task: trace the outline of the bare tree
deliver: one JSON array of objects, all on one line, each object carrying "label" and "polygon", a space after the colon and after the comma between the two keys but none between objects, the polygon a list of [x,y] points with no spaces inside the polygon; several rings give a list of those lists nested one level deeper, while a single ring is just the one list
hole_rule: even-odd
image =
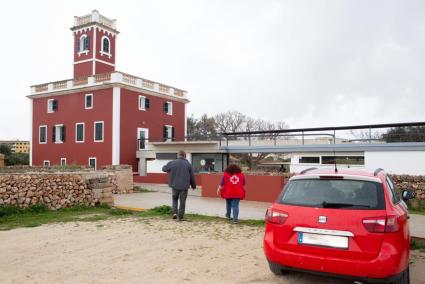
[{"label": "bare tree", "polygon": [[243,126],[246,121],[247,117],[243,114],[237,111],[230,111],[226,112],[220,113],[214,117],[217,127],[217,131],[220,133],[231,133],[243,131]]}]

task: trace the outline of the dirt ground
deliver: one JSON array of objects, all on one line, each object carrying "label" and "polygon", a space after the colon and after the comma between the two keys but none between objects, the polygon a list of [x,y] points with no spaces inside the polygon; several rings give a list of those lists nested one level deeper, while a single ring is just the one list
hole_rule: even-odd
[{"label": "dirt ground", "polygon": [[[179,222],[171,220],[130,218],[104,221],[54,224],[33,228],[24,228],[0,232],[0,283],[297,283],[351,283],[335,279],[331,279],[297,273],[291,273],[283,277],[274,276],[269,270],[262,249],[263,228],[212,222]],[[425,284],[425,253],[414,252],[412,258],[412,284]]]}]

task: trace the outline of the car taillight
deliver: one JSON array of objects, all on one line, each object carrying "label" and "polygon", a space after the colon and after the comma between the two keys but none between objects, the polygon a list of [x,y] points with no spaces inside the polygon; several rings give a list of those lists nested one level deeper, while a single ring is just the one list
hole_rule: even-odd
[{"label": "car taillight", "polygon": [[267,209],[265,217],[266,222],[277,224],[283,224],[286,220],[288,218],[288,214],[285,212],[274,209],[270,207],[270,208]]},{"label": "car taillight", "polygon": [[367,218],[363,219],[363,224],[367,231],[374,233],[395,232],[399,231],[399,221],[397,216],[387,216],[385,217],[379,217]]}]

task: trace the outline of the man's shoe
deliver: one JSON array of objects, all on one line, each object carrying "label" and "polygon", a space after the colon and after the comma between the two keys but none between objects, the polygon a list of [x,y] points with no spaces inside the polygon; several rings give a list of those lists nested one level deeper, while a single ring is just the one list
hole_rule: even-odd
[{"label": "man's shoe", "polygon": [[177,214],[173,214],[173,218],[172,216],[173,219],[177,219]]}]

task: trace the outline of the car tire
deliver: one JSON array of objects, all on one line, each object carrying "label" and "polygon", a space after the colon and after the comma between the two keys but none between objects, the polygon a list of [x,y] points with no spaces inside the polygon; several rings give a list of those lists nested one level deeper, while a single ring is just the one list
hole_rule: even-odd
[{"label": "car tire", "polygon": [[407,269],[402,272],[399,277],[393,284],[410,284],[410,278],[409,267],[407,267]]},{"label": "car tire", "polygon": [[276,275],[281,275],[285,274],[286,270],[281,267],[280,265],[270,262],[269,263],[269,267],[271,271],[272,272]]}]

